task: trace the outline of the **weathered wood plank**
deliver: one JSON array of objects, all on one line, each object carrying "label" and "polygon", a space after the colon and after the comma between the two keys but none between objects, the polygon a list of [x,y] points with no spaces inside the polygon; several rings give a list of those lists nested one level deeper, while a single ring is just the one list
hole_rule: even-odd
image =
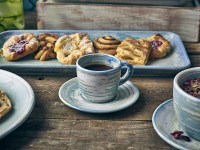
[{"label": "weathered wood plank", "polygon": [[200,43],[199,42],[197,43],[184,43],[186,49],[188,53],[188,54],[195,55],[200,55]]},{"label": "weathered wood plank", "polygon": [[122,150],[129,149],[133,150],[146,149],[144,150],[153,149],[164,149],[162,150],[174,149],[162,140],[157,134],[154,130],[151,122],[139,121],[128,121],[94,120],[77,120],[55,119],[33,119],[35,120],[28,119],[23,125],[4,139],[0,141],[0,147],[3,147],[5,149],[14,149],[18,148],[22,149],[56,149],[60,150],[64,149],[73,150],[100,150],[104,149],[117,150]]},{"label": "weathered wood plank", "polygon": [[25,29],[29,30],[28,29],[30,30],[31,29],[37,29],[37,23],[36,12],[30,11],[26,11],[24,12],[25,20]]},{"label": "weathered wood plank", "polygon": [[200,67],[200,60],[199,62],[200,58],[200,55],[191,55],[189,56],[191,61],[192,67]]},{"label": "weathered wood plank", "polygon": [[146,30],[171,31],[177,33],[181,36],[183,41],[196,42],[199,40],[199,23],[200,17],[199,8],[164,7],[143,6],[111,5],[79,4],[75,5],[71,4],[51,3],[46,2],[42,3],[37,3],[37,11],[38,25],[38,29],[77,29],[100,30]]}]

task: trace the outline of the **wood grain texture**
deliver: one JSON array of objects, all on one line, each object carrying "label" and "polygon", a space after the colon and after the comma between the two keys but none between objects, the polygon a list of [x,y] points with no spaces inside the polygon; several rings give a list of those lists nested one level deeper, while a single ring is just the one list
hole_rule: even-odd
[{"label": "wood grain texture", "polygon": [[33,29],[37,29],[37,23],[36,12],[30,11],[26,11],[24,12],[25,20],[25,29],[29,29],[27,30]]},{"label": "wood grain texture", "polygon": [[199,55],[200,53],[200,43],[199,42],[197,43],[184,43],[186,49],[189,55]]},{"label": "wood grain texture", "polygon": [[181,36],[183,41],[193,42],[197,42],[199,39],[199,25],[200,15],[198,7],[193,7],[189,8],[185,7],[166,7],[140,6],[114,5],[110,5],[80,4],[75,5],[71,4],[51,3],[45,2],[47,3],[37,3],[37,21],[38,29],[77,29],[100,30],[148,30],[167,31],[171,31],[177,33]]},{"label": "wood grain texture", "polygon": [[113,150],[139,150],[158,149],[169,150],[174,149],[159,138],[157,134],[152,127],[151,122],[137,121],[118,121],[96,120],[82,120],[50,119],[42,119],[34,120],[28,119],[19,129],[12,133],[4,139],[0,141],[0,146],[6,149],[13,149],[13,145],[15,145],[14,149],[43,149],[54,150],[52,149],[61,150],[65,149],[70,150],[102,150],[106,149]]}]

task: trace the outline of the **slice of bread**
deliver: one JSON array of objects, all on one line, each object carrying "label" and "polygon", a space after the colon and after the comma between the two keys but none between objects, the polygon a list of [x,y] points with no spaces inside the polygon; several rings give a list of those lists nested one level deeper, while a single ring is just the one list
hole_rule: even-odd
[{"label": "slice of bread", "polygon": [[5,92],[0,90],[0,119],[7,114],[12,107],[11,101],[10,100],[5,93]]}]

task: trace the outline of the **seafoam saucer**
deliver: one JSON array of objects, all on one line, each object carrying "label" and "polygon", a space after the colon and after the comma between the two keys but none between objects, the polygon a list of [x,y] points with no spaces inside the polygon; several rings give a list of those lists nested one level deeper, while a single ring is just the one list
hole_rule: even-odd
[{"label": "seafoam saucer", "polygon": [[59,92],[59,96],[62,102],[70,107],[80,111],[94,113],[108,113],[118,111],[126,108],[130,106],[136,102],[139,96],[139,91],[138,89],[132,82],[128,81],[124,84],[120,86],[119,87],[118,92],[115,98],[111,101],[104,103],[94,103],[84,100],[80,94],[78,82],[77,78],[74,78],[64,83],[60,88]]},{"label": "seafoam saucer", "polygon": [[[191,138],[191,142],[186,142],[188,141],[174,139],[174,138],[170,133],[174,132],[176,130],[181,130],[182,132],[182,129],[178,122],[177,118],[176,118],[174,109],[173,104],[173,100],[171,99],[163,103],[157,107],[153,114],[152,120],[153,126],[156,131],[161,138],[169,144],[175,147],[176,148],[184,150],[200,150],[200,141],[198,141],[194,139]],[[184,135],[186,135],[185,132]]]}]

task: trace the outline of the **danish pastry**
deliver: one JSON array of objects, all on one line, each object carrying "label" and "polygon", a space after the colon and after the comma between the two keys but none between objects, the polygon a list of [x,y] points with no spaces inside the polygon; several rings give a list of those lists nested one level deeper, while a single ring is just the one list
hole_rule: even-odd
[{"label": "danish pastry", "polygon": [[151,51],[151,47],[148,42],[147,42],[143,40],[137,40],[129,38],[124,39],[122,42],[118,47],[116,51],[117,51],[117,54],[115,56],[121,60],[126,61],[131,64],[138,65],[145,65],[147,63],[149,55]]},{"label": "danish pastry", "polygon": [[56,53],[54,51],[55,44],[58,38],[59,37],[55,34],[45,33],[41,34],[40,34],[37,38],[40,43],[40,45],[39,49],[36,53],[34,57],[34,59],[43,61],[51,59],[55,59],[56,57]]},{"label": "danish pastry", "polygon": [[116,54],[116,50],[117,48],[121,42],[121,41],[118,40],[111,36],[102,36],[104,37],[98,38],[93,41],[95,50],[97,53],[101,53],[106,54],[114,55]]},{"label": "danish pastry", "polygon": [[56,52],[58,61],[63,64],[75,64],[77,59],[84,55],[92,53],[94,53],[94,49],[93,44],[88,35],[84,33],[74,33],[76,34],[66,35],[65,35],[61,37],[56,41],[54,51]]},{"label": "danish pastry", "polygon": [[168,53],[171,51],[171,45],[169,41],[164,38],[161,34],[157,34],[152,36],[148,38],[147,39],[147,40],[150,44],[152,48],[152,50],[149,57],[151,58],[149,59],[157,59],[165,57],[167,54]]},{"label": "danish pastry", "polygon": [[11,101],[9,99],[5,93],[6,92],[4,92],[0,90],[0,118],[1,118],[7,114],[10,110],[12,107]]},{"label": "danish pastry", "polygon": [[25,34],[15,35],[11,36],[4,44],[2,49],[3,55],[7,60],[16,60],[28,55],[31,53],[35,52],[38,48],[39,47],[39,43],[35,36],[31,33],[23,33]]}]

